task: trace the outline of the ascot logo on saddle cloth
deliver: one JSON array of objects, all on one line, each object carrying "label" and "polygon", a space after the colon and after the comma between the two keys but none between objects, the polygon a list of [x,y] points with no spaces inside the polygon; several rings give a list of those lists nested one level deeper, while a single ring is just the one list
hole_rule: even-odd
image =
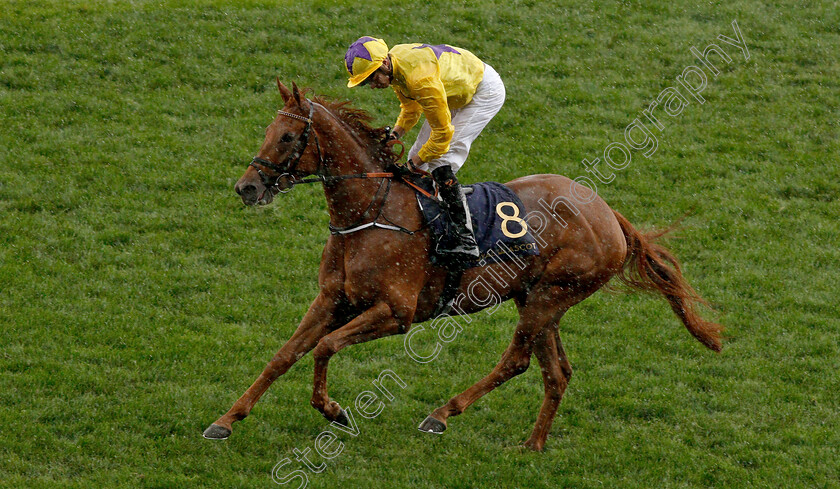
[{"label": "ascot logo on saddle cloth", "polygon": [[[528,213],[518,196],[509,188],[498,182],[483,182],[468,186],[464,186],[475,236],[481,256],[467,265],[471,267],[511,260],[515,257],[531,256],[540,254],[536,242],[523,218]],[[417,193],[417,199],[424,216],[431,228],[436,249],[447,244],[451,224],[441,212],[440,202]],[[425,178],[420,183],[432,192],[430,187],[431,179]],[[444,260],[439,255],[432,255],[433,262],[444,264]]]}]

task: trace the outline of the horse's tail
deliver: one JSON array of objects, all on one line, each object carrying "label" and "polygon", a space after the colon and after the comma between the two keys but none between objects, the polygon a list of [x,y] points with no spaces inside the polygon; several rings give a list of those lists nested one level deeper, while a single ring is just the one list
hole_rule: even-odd
[{"label": "horse's tail", "polygon": [[618,212],[613,211],[625,236],[628,250],[621,273],[619,275],[620,280],[633,288],[653,293],[658,292],[666,298],[674,312],[682,321],[691,334],[707,347],[717,352],[722,349],[721,338],[722,326],[705,320],[696,312],[695,305],[700,302],[705,302],[693,289],[682,274],[678,260],[663,246],[656,243],[656,239],[665,234],[668,230],[643,234],[634,228],[628,220]]}]

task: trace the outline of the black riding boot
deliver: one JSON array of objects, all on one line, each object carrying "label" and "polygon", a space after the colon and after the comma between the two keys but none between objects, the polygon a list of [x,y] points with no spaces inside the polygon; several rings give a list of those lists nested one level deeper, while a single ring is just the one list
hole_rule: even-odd
[{"label": "black riding boot", "polygon": [[439,193],[443,201],[443,206],[447,213],[452,227],[452,244],[445,249],[439,249],[436,251],[450,256],[454,259],[459,257],[469,259],[476,258],[480,255],[474,236],[466,198],[461,191],[461,187],[450,166],[446,165],[432,170],[432,175],[439,188]]}]

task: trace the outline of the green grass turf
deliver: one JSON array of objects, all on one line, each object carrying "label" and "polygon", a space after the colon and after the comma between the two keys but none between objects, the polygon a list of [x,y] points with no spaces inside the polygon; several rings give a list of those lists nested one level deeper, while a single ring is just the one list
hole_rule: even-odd
[{"label": "green grass turf", "polygon": [[[508,86],[507,104],[476,143],[461,180],[509,180],[532,172],[584,175],[581,160],[598,156],[686,66],[697,63],[688,48],[704,48],[738,21],[752,57],[722,44],[733,60],[704,91],[705,105],[691,101],[679,117],[664,117],[658,151],[648,159],[634,151],[632,163],[598,193],[640,228],[663,227],[689,212],[671,245],[694,286],[718,309],[709,315],[729,328],[724,353],[715,356],[690,337],[662,300],[646,296],[599,293],[568,312],[560,332],[575,371],[543,454],[523,452],[516,447],[528,436],[543,396],[536,366],[480,400],[437,438],[414,429],[426,414],[491,370],[509,340],[517,316],[510,303],[492,316],[482,313],[431,364],[417,365],[405,354],[401,336],[343,350],[330,365],[331,396],[346,406],[385,368],[395,371],[407,384],[374,420],[358,419],[360,436],[340,435],[345,449],[318,475],[308,471],[309,487],[840,487],[840,357],[837,297],[840,257],[838,137],[840,14],[834,2],[556,2],[512,1],[460,2],[38,2],[6,0],[0,7],[0,403],[0,487],[273,487],[271,469],[295,450],[309,449],[327,424],[309,405],[313,360],[305,358],[275,384],[225,443],[202,440],[201,430],[231,406],[293,330],[317,292],[316,274],[328,218],[319,187],[299,188],[266,208],[243,208],[232,187],[257,149],[280,101],[274,75],[370,111],[378,125],[393,124],[398,108],[393,94],[345,88],[344,48],[360,34],[379,35],[392,44],[417,40],[466,47],[497,68]],[[295,460],[279,476],[301,467]]]}]

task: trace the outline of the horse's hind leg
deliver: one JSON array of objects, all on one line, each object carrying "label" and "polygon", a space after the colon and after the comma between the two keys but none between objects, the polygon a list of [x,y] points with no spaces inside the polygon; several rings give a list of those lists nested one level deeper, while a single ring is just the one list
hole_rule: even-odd
[{"label": "horse's hind leg", "polygon": [[527,371],[535,339],[547,325],[554,324],[562,313],[560,299],[562,292],[557,286],[533,292],[527,297],[528,304],[520,307],[520,319],[511,342],[493,371],[464,392],[452,398],[448,403],[432,412],[417,429],[433,433],[442,433],[446,428],[448,417],[458,415],[478,399],[513,377]]},{"label": "horse's hind leg", "polygon": [[572,369],[561,344],[557,329],[557,324],[545,328],[535,342],[534,352],[540,364],[545,390],[545,397],[533,431],[529,439],[523,445],[535,451],[542,451],[551,426],[561,400],[572,374]]}]

